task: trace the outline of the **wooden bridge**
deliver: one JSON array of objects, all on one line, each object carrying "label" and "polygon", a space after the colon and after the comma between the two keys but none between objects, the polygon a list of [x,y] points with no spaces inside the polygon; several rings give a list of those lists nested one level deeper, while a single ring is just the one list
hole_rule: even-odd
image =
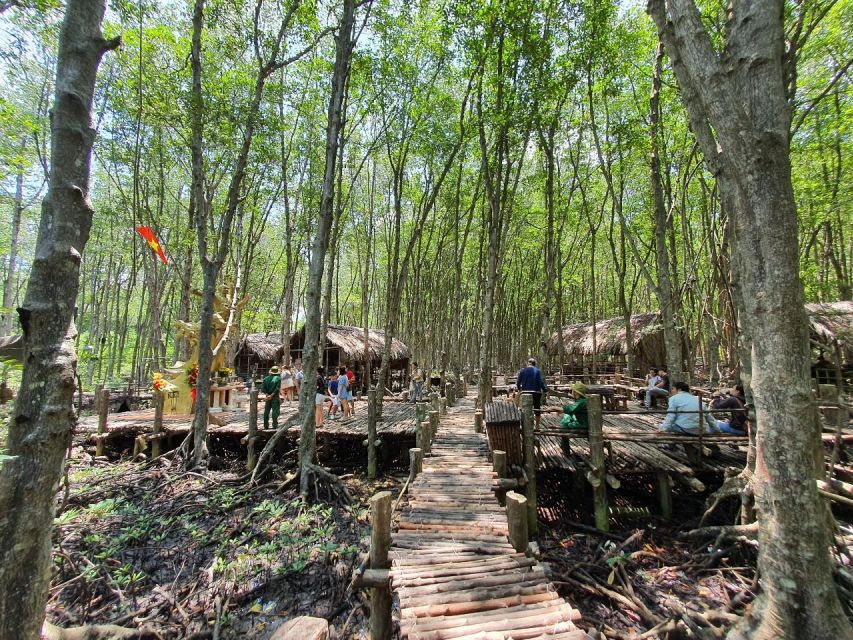
[{"label": "wooden bridge", "polygon": [[431,444],[431,455],[424,458],[423,469],[410,485],[407,507],[403,509],[396,532],[391,539],[391,588],[399,601],[400,637],[420,640],[459,639],[505,640],[527,638],[574,640],[590,640],[590,636],[574,626],[581,615],[561,598],[537,561],[517,551],[508,540],[509,531],[506,510],[498,504],[494,491],[498,479],[488,459],[488,443],[484,435],[474,432],[474,412],[470,400],[461,400],[461,406],[448,409]]}]

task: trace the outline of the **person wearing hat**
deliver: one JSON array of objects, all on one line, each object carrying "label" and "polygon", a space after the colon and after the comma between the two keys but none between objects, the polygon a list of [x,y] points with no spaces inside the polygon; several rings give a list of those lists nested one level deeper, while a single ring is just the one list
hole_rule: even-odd
[{"label": "person wearing hat", "polygon": [[[587,403],[587,386],[580,381],[571,386],[571,396],[575,399],[561,408],[557,407],[550,408],[551,412],[561,412],[564,414],[560,423],[560,427],[570,430],[581,430],[585,431],[589,429]],[[562,448],[567,457],[570,453],[570,443],[568,438],[562,438]]]},{"label": "person wearing hat", "polygon": [[263,420],[263,427],[266,431],[269,427],[270,412],[272,416],[273,429],[277,429],[280,412],[280,400],[281,383],[280,370],[278,366],[274,366],[269,371],[268,375],[263,379],[261,387],[261,393],[265,394],[265,406]]}]

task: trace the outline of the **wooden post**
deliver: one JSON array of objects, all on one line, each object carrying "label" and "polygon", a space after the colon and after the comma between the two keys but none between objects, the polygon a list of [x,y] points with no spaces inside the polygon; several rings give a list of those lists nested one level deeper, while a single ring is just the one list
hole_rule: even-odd
[{"label": "wooden post", "polygon": [[445,386],[445,395],[447,403],[447,406],[451,407],[455,405],[456,395],[456,389],[454,381],[448,381]]},{"label": "wooden post", "polygon": [[[373,496],[370,500],[371,516],[370,569],[387,569],[391,566],[388,558],[391,541],[391,493],[386,490]],[[390,640],[392,636],[391,596],[390,589],[386,587],[372,587],[370,602],[370,640]]]},{"label": "wooden post", "polygon": [[376,478],[377,472],[377,460],[375,443],[376,439],[377,425],[377,389],[374,387],[368,391],[368,433],[367,437],[368,443],[368,452],[367,470],[368,478],[372,480]]},{"label": "wooden post", "polygon": [[506,493],[506,504],[509,540],[515,550],[521,553],[525,553],[527,549],[529,540],[528,533],[528,516],[527,499],[522,495],[513,491]]},{"label": "wooden post", "polygon": [[101,392],[104,388],[104,383],[99,384],[95,385],[93,403],[93,412],[99,413]]},{"label": "wooden post", "polygon": [[671,518],[672,512],[672,480],[669,474],[664,471],[656,471],[657,481],[657,488],[661,512],[664,518]]},{"label": "wooden post", "polygon": [[247,440],[247,471],[253,471],[257,462],[256,445],[258,425],[258,402],[259,390],[253,383],[249,392],[249,416]]},{"label": "wooden post", "polygon": [[109,389],[101,389],[97,397],[98,417],[98,421],[97,432],[99,436],[96,442],[96,456],[103,456],[105,452],[105,443],[107,420],[110,405],[109,401],[110,393]]},{"label": "wooden post", "polygon": [[439,411],[440,407],[439,402],[439,394],[433,391],[430,396],[431,400],[431,411]]},{"label": "wooden post", "polygon": [[431,421],[425,421],[420,424],[421,443],[420,447],[423,451],[424,455],[427,455],[431,453],[431,444],[432,440],[431,433]]},{"label": "wooden post", "polygon": [[506,452],[499,450],[493,450],[493,467],[499,478],[503,478],[507,477],[507,467]]},{"label": "wooden post", "polygon": [[163,429],[163,417],[165,394],[160,390],[154,390],[153,396],[154,404],[154,420],[152,432],[154,436],[151,442],[151,459],[161,456],[161,436]]},{"label": "wooden post", "polygon": [[439,411],[429,411],[430,432],[429,445],[429,449],[431,452],[431,447],[434,440],[437,434],[438,429],[439,425]]},{"label": "wooden post", "polygon": [[479,410],[475,412],[475,433],[484,433],[484,424],[483,411]]},{"label": "wooden post", "polygon": [[526,492],[528,516],[528,535],[533,536],[537,535],[538,531],[537,497],[536,490],[536,468],[534,422],[532,395],[525,393],[521,395],[522,431],[522,437],[524,468],[527,479]]},{"label": "wooden post", "polygon": [[423,452],[421,448],[412,448],[409,450],[410,460],[410,481],[412,481],[422,472]]},{"label": "wooden post", "polygon": [[441,397],[439,401],[440,413],[440,415],[446,415],[447,413],[447,400],[445,397]]},{"label": "wooden post", "polygon": [[602,406],[601,396],[597,394],[589,394],[587,410],[588,410],[590,459],[591,469],[586,476],[593,488],[593,495],[596,527],[604,532],[609,530],[608,500],[607,498],[605,457],[603,437]]}]

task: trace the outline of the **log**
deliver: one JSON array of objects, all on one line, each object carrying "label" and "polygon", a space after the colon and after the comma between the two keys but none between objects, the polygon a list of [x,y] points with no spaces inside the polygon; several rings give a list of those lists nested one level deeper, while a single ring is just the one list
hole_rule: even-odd
[{"label": "log", "polygon": [[590,462],[591,468],[588,477],[593,489],[593,500],[594,504],[596,528],[603,531],[609,531],[609,520],[604,447],[603,437],[602,408],[602,399],[600,395],[590,394],[588,400],[588,407]]},{"label": "log", "polygon": [[311,617],[307,616],[299,616],[284,623],[275,630],[269,640],[329,640],[330,636],[328,621],[322,618]]},{"label": "log", "polygon": [[507,520],[509,532],[509,540],[513,547],[516,551],[522,553],[526,552],[529,540],[528,535],[528,518],[527,499],[523,496],[513,491],[509,491],[506,496],[506,502]]},{"label": "log", "polygon": [[499,450],[493,450],[493,467],[499,478],[505,478],[507,475],[507,469],[506,452]]},{"label": "log", "polygon": [[[370,500],[371,515],[370,519],[371,529],[370,552],[370,569],[388,569],[390,565],[388,554],[391,542],[391,494],[386,490],[373,496]],[[392,626],[391,609],[392,605],[390,588],[385,587],[373,587],[371,591],[370,606],[370,631],[372,640],[391,640]]]},{"label": "log", "polygon": [[[97,400],[98,408],[98,419],[97,434],[106,434],[107,421],[109,410],[109,401],[110,391],[107,389],[101,389]],[[96,444],[96,456],[103,456],[105,452],[105,436],[97,439]]]},{"label": "log", "polygon": [[151,442],[151,458],[154,459],[161,455],[161,439],[159,436],[163,431],[163,417],[165,394],[160,390],[155,390],[153,394],[154,410],[154,417]]},{"label": "log", "polygon": [[249,414],[247,440],[247,472],[253,472],[257,462],[257,453],[256,448],[258,424],[258,400],[259,390],[253,383],[249,393]]},{"label": "log", "polygon": [[422,471],[423,453],[422,448],[412,448],[409,450],[410,462],[410,473],[409,477],[412,482]]},{"label": "log", "polygon": [[528,516],[528,536],[536,536],[538,532],[538,521],[537,502],[535,441],[532,396],[526,393],[521,396],[522,412],[522,436],[524,467],[524,472],[527,479],[526,492]]}]

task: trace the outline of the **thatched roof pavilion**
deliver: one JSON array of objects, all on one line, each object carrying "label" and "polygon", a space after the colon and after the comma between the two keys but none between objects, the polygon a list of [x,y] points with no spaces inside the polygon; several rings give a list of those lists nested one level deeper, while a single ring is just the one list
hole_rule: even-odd
[{"label": "thatched roof pavilion", "polygon": [[[352,326],[331,324],[327,326],[326,343],[326,351],[324,355],[324,365],[330,367],[339,366],[346,363],[364,363],[369,360],[372,368],[377,368],[381,360],[385,337],[384,330],[368,329],[367,349],[365,349],[364,328]],[[391,344],[391,369],[407,369],[411,355],[409,348],[399,339],[393,338]],[[305,338],[304,326],[293,335],[290,342],[291,356],[294,360],[301,357]]]},{"label": "thatched roof pavilion", "polygon": [[234,368],[237,375],[246,379],[255,371],[257,375],[265,375],[270,368],[281,363],[284,354],[284,350],[279,333],[254,333],[246,335],[241,341],[235,357]]},{"label": "thatched roof pavilion", "polygon": [[834,353],[834,341],[838,340],[845,362],[853,365],[853,301],[840,301],[829,303],[812,303],[806,305],[810,328],[810,336],[813,341],[825,346],[830,355]]},{"label": "thatched roof pavilion", "polygon": [[[597,361],[604,359],[624,362],[629,350],[626,335],[624,318],[622,316],[600,320],[593,324],[589,322],[569,325],[562,328],[563,354],[575,362],[591,361],[594,357]],[[645,313],[631,316],[632,336],[631,348],[635,357],[635,368],[641,371],[650,366],[662,366],[665,362],[665,353],[661,320],[659,312]],[[551,354],[558,354],[560,332],[554,332],[549,340],[548,349]]]}]

